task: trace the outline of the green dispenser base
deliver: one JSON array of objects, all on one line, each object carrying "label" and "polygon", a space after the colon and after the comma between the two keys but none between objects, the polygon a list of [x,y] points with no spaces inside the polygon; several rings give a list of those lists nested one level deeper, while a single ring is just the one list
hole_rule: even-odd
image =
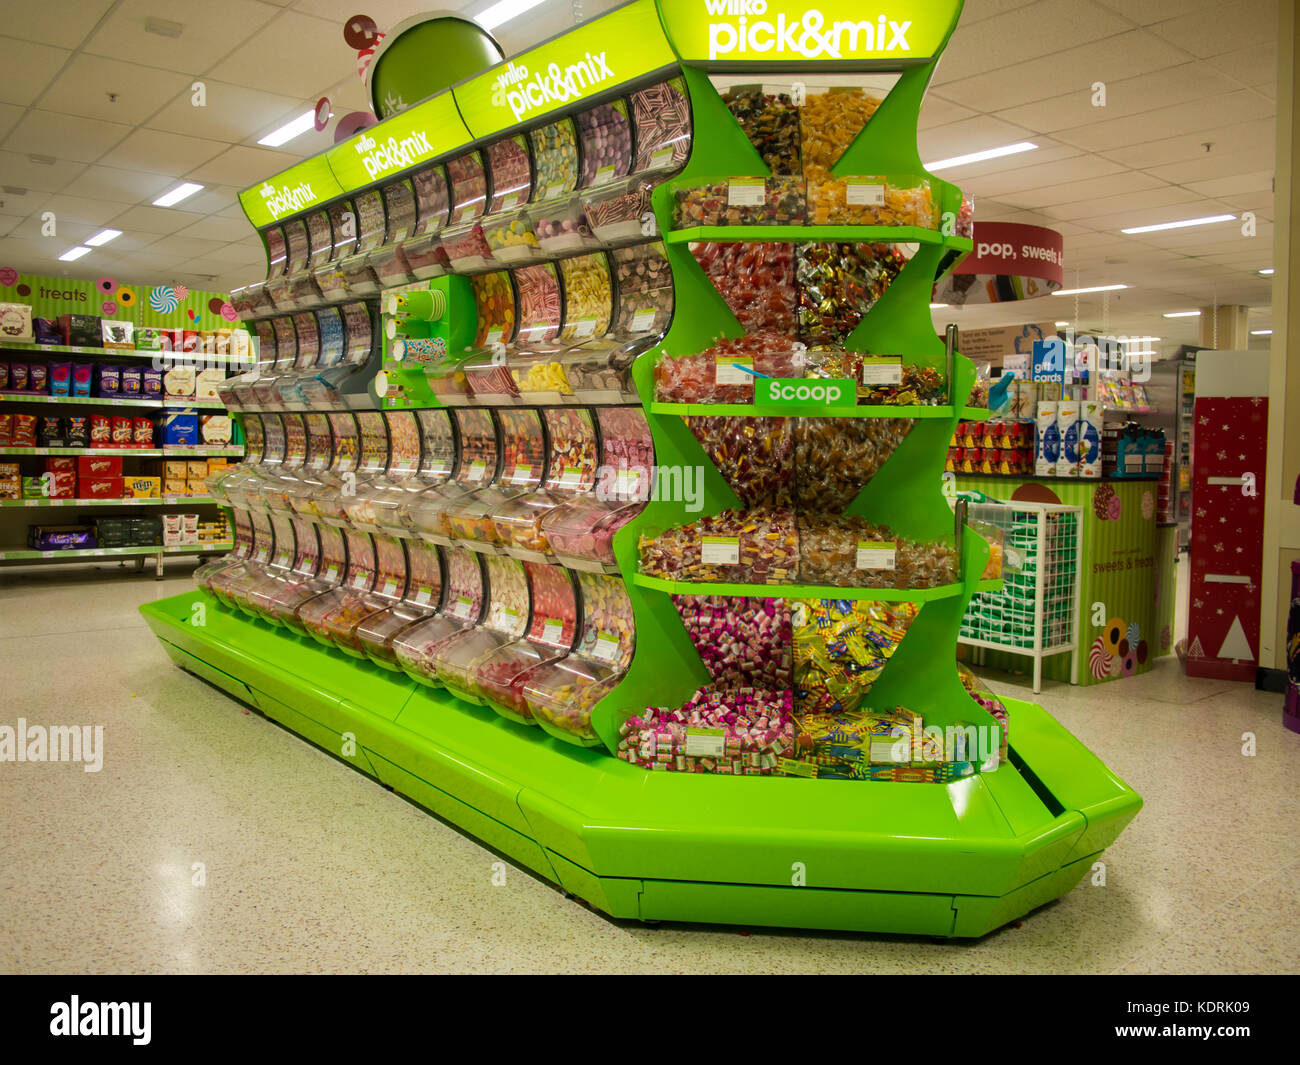
[{"label": "green dispenser base", "polygon": [[1141,807],[1141,798],[1039,706],[1009,699],[1012,764],[953,784],[877,783],[649,772],[599,750],[576,747],[452,696],[222,608],[212,597],[198,590],[144,605],[140,610],[172,660],[615,918],[971,937],[981,936],[1070,891]]}]

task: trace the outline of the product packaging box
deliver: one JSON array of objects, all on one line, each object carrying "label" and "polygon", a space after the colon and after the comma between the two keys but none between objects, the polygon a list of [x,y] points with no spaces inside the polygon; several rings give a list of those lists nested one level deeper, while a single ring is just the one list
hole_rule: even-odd
[{"label": "product packaging box", "polygon": [[1079,477],[1097,479],[1101,477],[1102,469],[1102,457],[1101,438],[1104,417],[1101,404],[1095,401],[1084,401],[1080,406],[1079,439],[1078,447],[1079,457]]},{"label": "product packaging box", "polygon": [[70,456],[47,456],[44,460],[44,470],[47,472],[68,472],[75,473],[76,469],[77,459]]},{"label": "product packaging box", "polygon": [[77,480],[75,472],[67,471],[48,472],[49,484],[48,498],[61,499],[69,499],[76,498]]},{"label": "product packaging box", "polygon": [[168,479],[178,479],[185,480],[189,475],[189,463],[185,460],[175,460],[169,459],[163,461],[161,464],[163,476]]},{"label": "product packaging box", "polygon": [[118,477],[122,476],[123,462],[122,456],[83,456],[76,457],[76,471],[79,477],[83,478],[94,477]]},{"label": "product packaging box", "polygon": [[135,350],[134,334],[134,324],[131,320],[101,319],[101,341],[104,348]]},{"label": "product packaging box", "polygon": [[223,414],[210,414],[200,416],[200,439],[203,444],[211,446],[226,446],[231,443],[233,428],[230,416]]},{"label": "product packaging box", "polygon": [[1060,439],[1057,421],[1058,405],[1056,401],[1040,401],[1037,405],[1035,424],[1036,429],[1035,444],[1035,475],[1040,476],[1054,476],[1060,455]]},{"label": "product packaging box", "polygon": [[187,482],[187,494],[193,496],[205,496],[208,494],[206,478],[190,478]]},{"label": "product packaging box", "polygon": [[81,347],[100,348],[102,344],[101,321],[98,316],[77,314],[63,314],[58,319],[64,345]]},{"label": "product packaging box", "polygon": [[201,369],[195,379],[195,385],[194,398],[201,400],[215,400],[219,398],[217,387],[226,377],[222,367]]},{"label": "product packaging box", "polygon": [[188,481],[184,478],[165,478],[163,482],[163,494],[167,496],[182,496],[188,494]]},{"label": "product packaging box", "polygon": [[85,525],[41,526],[42,525],[29,526],[28,539],[29,546],[36,550],[84,549],[97,547],[97,543],[91,526]]},{"label": "product packaging box", "polygon": [[33,319],[30,305],[18,303],[2,302],[0,306],[0,339],[11,341],[31,341],[33,337]]},{"label": "product packaging box", "polygon": [[165,395],[170,398],[191,399],[195,396],[196,381],[197,375],[194,367],[186,365],[173,365],[163,373],[163,386]]},{"label": "product packaging box", "polygon": [[163,350],[163,337],[164,331],[155,327],[139,327],[134,334],[134,342],[136,350],[151,351],[158,351]]},{"label": "product packaging box", "polygon": [[21,479],[23,499],[41,499],[46,497],[46,490],[41,477],[29,476],[23,476]]},{"label": "product packaging box", "polygon": [[1055,472],[1057,477],[1077,477],[1079,457],[1078,442],[1080,411],[1080,403],[1075,400],[1065,399],[1058,402],[1057,423],[1060,446]]},{"label": "product packaging box", "polygon": [[198,443],[199,422],[197,412],[190,410],[166,411],[159,419],[158,432],[155,433],[155,440],[163,446],[192,446]]},{"label": "product packaging box", "polygon": [[185,464],[186,469],[185,476],[189,479],[205,479],[207,475],[207,464],[206,460],[188,460]]},{"label": "product packaging box", "polygon": [[80,479],[81,498],[88,499],[122,499],[125,493],[124,478],[120,476],[93,476]]},{"label": "product packaging box", "polygon": [[130,497],[140,499],[161,498],[162,479],[154,476],[133,476],[126,479]]},{"label": "product packaging box", "polygon": [[207,459],[205,476],[210,477],[226,468],[229,462],[228,457],[211,457]]}]

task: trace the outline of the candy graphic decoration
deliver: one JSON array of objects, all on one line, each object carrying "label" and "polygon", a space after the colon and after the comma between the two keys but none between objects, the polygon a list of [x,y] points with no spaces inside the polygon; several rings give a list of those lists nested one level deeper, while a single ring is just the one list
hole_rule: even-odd
[{"label": "candy graphic decoration", "polygon": [[1092,644],[1089,654],[1089,668],[1094,679],[1101,680],[1109,676],[1111,666],[1112,656],[1108,651],[1103,637],[1098,637]]},{"label": "candy graphic decoration", "polygon": [[164,285],[154,287],[151,291],[149,298],[149,304],[151,309],[160,314],[170,314],[175,312],[179,305],[179,298],[175,289],[170,286]]}]

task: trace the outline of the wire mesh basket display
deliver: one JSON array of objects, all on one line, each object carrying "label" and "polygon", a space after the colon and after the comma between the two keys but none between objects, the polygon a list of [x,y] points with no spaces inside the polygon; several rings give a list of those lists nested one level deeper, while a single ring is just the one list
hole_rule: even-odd
[{"label": "wire mesh basket display", "polygon": [[1033,658],[1033,692],[1040,692],[1043,658],[1064,653],[1072,654],[1071,677],[1077,664],[1077,614],[1079,597],[1082,507],[1017,501],[1004,503],[968,503],[967,521],[971,528],[1001,547],[1003,590],[976,593],[966,610],[960,630],[960,642],[976,648],[1007,652]]}]

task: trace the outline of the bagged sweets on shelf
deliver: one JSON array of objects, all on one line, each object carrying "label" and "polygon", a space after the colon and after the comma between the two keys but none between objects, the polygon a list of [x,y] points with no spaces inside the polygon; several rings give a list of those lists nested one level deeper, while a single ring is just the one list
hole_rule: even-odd
[{"label": "bagged sweets on shelf", "polygon": [[793,752],[795,727],[791,714],[791,692],[753,687],[719,689],[705,685],[681,708],[651,707],[624,722],[619,731],[618,758],[651,770],[761,776],[779,775],[780,759]]},{"label": "bagged sweets on shelf", "polygon": [[432,648],[431,653],[439,681],[451,688],[472,695],[476,666],[486,655],[521,637],[527,629],[531,608],[529,586],[523,563],[503,556],[488,556],[485,561],[491,597],[484,620],[478,625],[453,634]]},{"label": "bagged sweets on shelf", "polygon": [[809,221],[813,224],[828,224],[829,204],[834,202],[836,188],[843,189],[840,180],[832,176],[831,170],[854,141],[883,101],[861,88],[837,88],[830,91],[809,93],[799,111],[802,166],[808,185]]},{"label": "bagged sweets on shelf", "polygon": [[784,599],[698,595],[673,595],[673,602],[692,641],[716,688],[769,688],[788,692],[792,685],[792,616],[790,603]]},{"label": "bagged sweets on shelf", "polygon": [[796,720],[795,750],[790,757],[781,759],[780,770],[787,775],[816,778],[919,783],[948,783],[974,774],[974,768],[968,760],[932,760],[926,756],[944,754],[923,742],[923,722],[919,715],[900,707],[889,710],[850,710],[808,715]]},{"label": "bagged sweets on shelf", "polygon": [[692,133],[691,110],[684,79],[679,76],[631,93],[630,101],[637,149],[633,170],[637,173],[666,173],[678,170],[684,165],[690,153]]},{"label": "bagged sweets on shelf", "polygon": [[646,244],[616,249],[612,252],[618,304],[614,327],[616,333],[622,336],[664,333],[671,321],[674,305],[674,291],[671,271],[661,243]]},{"label": "bagged sweets on shelf", "polygon": [[496,708],[506,710],[513,718],[531,721],[531,713],[524,695],[524,687],[535,671],[558,660],[569,652],[577,635],[577,607],[575,587],[571,576],[564,567],[528,562],[524,566],[528,577],[532,608],[532,618],[525,636],[496,648],[475,662],[471,690]]},{"label": "bagged sweets on shelf", "polygon": [[907,261],[896,245],[880,243],[812,243],[796,245],[795,268],[798,299],[798,338],[808,345],[837,346],[841,345],[896,277]]},{"label": "bagged sweets on shelf", "polygon": [[956,583],[960,569],[960,559],[954,547],[941,542],[922,544],[900,538],[886,526],[874,526],[861,517],[833,514],[801,514],[798,519],[798,583],[814,585],[903,589],[923,589]]},{"label": "bagged sweets on shelf", "polygon": [[734,86],[722,94],[722,100],[773,175],[797,175],[801,173],[800,136],[800,109],[789,94],[759,85]]},{"label": "bagged sweets on shelf", "polygon": [[886,175],[858,175],[839,178],[827,177],[816,184],[817,199],[809,204],[809,223],[821,225],[909,226],[927,229],[937,229],[938,216],[929,180],[923,176],[890,174]]},{"label": "bagged sweets on shelf", "polygon": [[794,442],[790,418],[754,418],[710,415],[689,417],[686,425],[745,507],[785,507],[793,504],[795,473],[793,464]]},{"label": "bagged sweets on shelf", "polygon": [[674,228],[681,229],[706,226],[802,225],[806,222],[807,210],[804,181],[800,175],[787,176],[760,176],[721,178],[701,184],[673,182],[674,200]]},{"label": "bagged sweets on shelf", "polygon": [[697,355],[673,356],[664,352],[655,365],[656,399],[663,402],[748,404],[754,402],[755,374],[779,378],[799,378],[805,376],[806,354],[792,337],[776,333],[755,333],[736,339],[724,339]]},{"label": "bagged sweets on shelf", "polygon": [[581,188],[588,188],[624,177],[629,173],[633,161],[631,131],[626,104],[621,98],[611,102],[599,104],[577,114],[576,120],[581,148]]},{"label": "bagged sweets on shelf", "polygon": [[882,601],[812,600],[794,600],[790,605],[793,639],[793,686],[796,714],[823,713],[857,708],[901,642],[920,609],[910,601],[886,602]]},{"label": "bagged sweets on shelf", "polygon": [[477,152],[471,152],[449,161],[446,165],[446,172],[450,183],[451,201],[450,225],[459,225],[477,218],[484,213],[486,206],[487,180],[481,155]]},{"label": "bagged sweets on shelf", "polygon": [[562,339],[573,341],[602,336],[609,328],[612,314],[613,294],[609,261],[603,251],[591,254],[562,260],[559,264],[564,290],[564,309]]},{"label": "bagged sweets on shelf", "polygon": [[836,418],[794,418],[795,505],[802,511],[822,511],[841,514],[878,471],[916,424],[916,419]]},{"label": "bagged sweets on shelf", "polygon": [[800,533],[794,512],[786,508],[766,508],[744,511],[726,510],[715,516],[701,518],[684,526],[667,530],[657,536],[641,535],[639,543],[641,573],[673,581],[715,582],[742,584],[791,584],[797,581],[799,573]]},{"label": "bagged sweets on shelf", "polygon": [[793,334],[796,326],[796,294],[793,244],[789,242],[707,242],[690,245],[693,254],[746,333],[769,332]]}]

